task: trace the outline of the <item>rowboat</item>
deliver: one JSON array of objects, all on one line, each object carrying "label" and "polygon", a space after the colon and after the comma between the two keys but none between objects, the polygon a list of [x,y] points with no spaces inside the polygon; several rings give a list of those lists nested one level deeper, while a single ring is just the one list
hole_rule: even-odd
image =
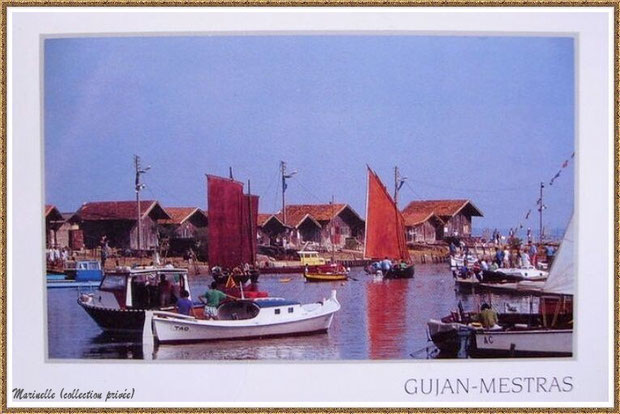
[{"label": "rowboat", "polygon": [[324,267],[312,271],[307,268],[304,271],[304,277],[307,282],[324,282],[341,281],[348,280],[348,273],[346,269],[342,266],[338,265],[334,265],[330,267]]},{"label": "rowboat", "polygon": [[336,298],[336,291],[333,290],[330,297],[314,303],[305,304],[280,298],[262,298],[251,300],[239,300],[223,303],[218,307],[215,319],[200,319],[193,316],[180,315],[175,313],[158,311],[148,312],[143,331],[145,336],[150,335],[162,343],[179,343],[237,339],[258,338],[293,335],[303,335],[326,332],[331,325],[334,315],[340,308],[340,304]]}]

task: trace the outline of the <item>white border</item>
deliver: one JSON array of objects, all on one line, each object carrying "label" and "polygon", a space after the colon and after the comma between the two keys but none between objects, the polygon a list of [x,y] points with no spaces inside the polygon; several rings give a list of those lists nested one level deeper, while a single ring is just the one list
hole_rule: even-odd
[{"label": "white border", "polygon": [[[278,407],[411,407],[498,406],[509,407],[560,406],[603,407],[613,405],[613,41],[613,8],[303,8],[176,8],[8,8],[8,110],[7,301],[8,333],[7,378],[9,392],[14,386],[42,390],[62,379],[66,388],[97,389],[122,389],[133,386],[140,389],[134,401],[117,404],[13,401],[10,392],[7,396],[9,407],[111,406],[128,407],[232,407],[237,406]],[[42,215],[43,210],[40,87],[41,35],[53,36],[137,33],[148,35],[159,33],[296,33],[300,32],[363,33],[469,34],[575,35],[578,42],[576,50],[578,84],[576,180],[576,204],[578,208],[578,296],[576,357],[568,360],[472,361],[423,361],[319,363],[221,363],[205,361],[159,362],[82,361],[46,363],[42,337],[44,292],[32,288],[39,287],[44,265],[31,246],[43,246]],[[404,380],[413,377],[435,378],[517,376],[574,376],[576,389],[566,394],[495,394],[481,399],[471,395],[422,399],[403,392]],[[215,371],[221,386],[210,386]],[[177,381],[182,369],[184,381]]]}]

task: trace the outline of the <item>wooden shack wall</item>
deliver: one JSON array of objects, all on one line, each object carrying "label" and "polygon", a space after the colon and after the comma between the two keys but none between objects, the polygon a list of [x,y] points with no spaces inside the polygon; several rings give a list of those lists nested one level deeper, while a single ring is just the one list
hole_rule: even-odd
[{"label": "wooden shack wall", "polygon": [[[157,248],[159,240],[157,223],[151,217],[147,216],[141,220],[142,235],[140,250],[147,250]],[[133,222],[130,231],[130,249],[138,249],[138,230],[137,222]]]},{"label": "wooden shack wall", "polygon": [[321,246],[331,247],[332,243],[332,226],[334,230],[333,243],[336,248],[344,248],[347,238],[353,237],[353,232],[349,223],[340,216],[336,216],[331,222],[327,221],[322,223],[321,236]]},{"label": "wooden shack wall", "polygon": [[282,238],[286,236],[287,232],[285,227],[280,224],[274,219],[268,221],[266,225],[258,227],[258,238],[259,244],[266,245],[278,245],[277,240],[280,239],[280,246]]},{"label": "wooden shack wall", "polygon": [[102,220],[98,221],[84,221],[79,225],[83,232],[85,248],[92,249],[99,247],[99,243],[103,235],[107,237],[109,246],[115,248],[131,248],[130,235],[132,227],[135,226],[134,222],[127,220]]},{"label": "wooden shack wall", "polygon": [[406,240],[409,242],[419,242],[432,243],[436,241],[437,228],[430,221],[426,221],[417,225],[407,227],[406,232]]},{"label": "wooden shack wall", "polygon": [[457,235],[460,237],[471,237],[471,216],[467,216],[461,212],[448,219],[445,225],[444,237],[447,237]]}]

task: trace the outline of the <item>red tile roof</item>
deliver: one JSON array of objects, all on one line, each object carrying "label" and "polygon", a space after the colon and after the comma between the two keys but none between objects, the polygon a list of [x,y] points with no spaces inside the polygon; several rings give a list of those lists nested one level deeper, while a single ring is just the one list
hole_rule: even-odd
[{"label": "red tile roof", "polygon": [[[286,220],[288,225],[295,227],[297,227],[308,217],[318,222],[329,222],[347,208],[358,218],[363,221],[355,211],[347,204],[303,204],[301,205],[286,205]],[[278,217],[282,217],[281,212],[278,213]]]},{"label": "red tile roof", "polygon": [[409,226],[409,227],[424,223],[429,220],[434,218],[436,220],[441,223],[443,222],[437,215],[432,212],[428,212],[422,211],[420,212],[417,211],[413,212],[403,212],[403,217],[405,222],[405,226]]},{"label": "red tile roof", "polygon": [[165,210],[171,218],[162,221],[163,224],[181,224],[195,214],[199,214],[203,215],[206,220],[207,216],[207,213],[199,208],[195,207],[167,207]]},{"label": "red tile roof", "polygon": [[414,214],[412,213],[420,214],[424,213],[426,214],[433,213],[440,217],[451,217],[457,214],[462,210],[467,207],[469,213],[473,216],[482,216],[482,212],[469,200],[462,199],[460,200],[431,200],[413,201],[408,204],[403,211],[403,215]]},{"label": "red tile roof", "polygon": [[53,205],[45,205],[45,208],[44,215],[46,219],[48,218],[53,221],[58,221],[63,220],[63,217],[59,210]]},{"label": "red tile roof", "polygon": [[[137,212],[137,205],[135,201],[105,201],[101,202],[90,202],[84,203],[76,213],[77,217],[82,220],[94,221],[101,220],[136,220]],[[157,201],[149,200],[140,201],[140,210],[143,218],[149,215],[153,212],[155,219],[169,219],[171,218],[163,208],[159,204]]]}]

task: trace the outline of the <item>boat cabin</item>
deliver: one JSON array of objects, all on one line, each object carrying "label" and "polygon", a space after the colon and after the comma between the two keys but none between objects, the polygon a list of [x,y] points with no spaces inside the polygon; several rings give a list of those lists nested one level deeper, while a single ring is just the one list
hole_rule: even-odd
[{"label": "boat cabin", "polygon": [[[191,294],[186,269],[170,267],[162,267],[147,266],[134,268],[121,268],[114,272],[106,273],[99,287],[99,294],[95,296],[101,306],[109,308],[132,309],[160,309],[174,306],[182,290],[187,290]],[[165,303],[161,304],[162,281],[169,284],[168,290],[170,294]]]},{"label": "boat cabin", "polygon": [[67,262],[66,265],[65,272],[70,279],[74,279],[77,281],[97,281],[102,280],[103,273],[101,267],[101,263],[96,260],[79,260],[74,262]]},{"label": "boat cabin", "polygon": [[243,320],[256,318],[262,311],[264,316],[275,321],[281,317],[288,316],[294,316],[301,311],[301,306],[300,302],[292,301],[281,298],[276,298],[270,297],[268,298],[259,298],[252,300],[240,300],[229,302],[225,302],[218,307],[217,316],[217,320]]},{"label": "boat cabin", "polygon": [[326,263],[325,259],[319,256],[319,253],[316,251],[298,251],[297,254],[299,255],[300,259],[302,265],[315,266],[321,265],[325,265]]}]

